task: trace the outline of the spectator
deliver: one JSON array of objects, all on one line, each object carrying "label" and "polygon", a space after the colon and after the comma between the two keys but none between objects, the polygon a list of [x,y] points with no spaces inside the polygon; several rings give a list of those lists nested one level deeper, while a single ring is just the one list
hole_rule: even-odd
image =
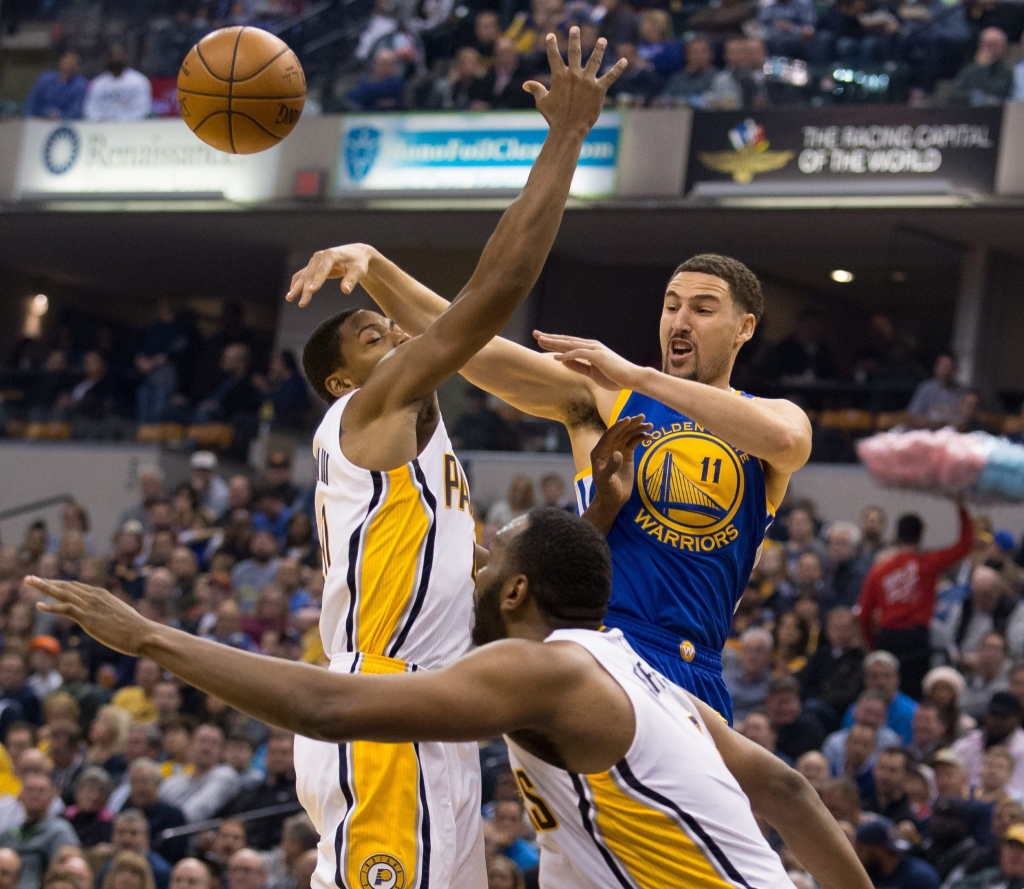
[{"label": "spectator", "polygon": [[1024,796],[1024,732],[1021,728],[1022,706],[1012,694],[1004,691],[994,694],[988,706],[983,726],[969,733],[954,744],[953,750],[963,762],[968,780],[973,787],[980,782],[984,751],[995,745],[1002,745],[1009,751],[1015,762],[1013,776],[1008,786],[1011,795]]},{"label": "spectator", "polygon": [[25,811],[25,824],[14,830],[10,830],[0,835],[0,846],[12,849],[20,857],[22,864],[17,885],[18,889],[38,889],[43,875],[59,849],[64,846],[79,846],[79,840],[72,827],[63,817],[48,813],[56,796],[49,778],[43,774],[32,774],[24,776],[19,799]]},{"label": "spectator", "polygon": [[924,860],[936,870],[941,880],[945,881],[952,871],[977,850],[978,844],[971,834],[974,818],[971,811],[971,804],[964,800],[955,798],[940,798],[936,800],[928,827],[928,835],[922,848]]},{"label": "spectator", "polygon": [[10,702],[18,707],[12,709],[12,718],[19,718],[15,714],[20,712],[25,720],[37,726],[41,723],[41,708],[39,700],[27,685],[27,674],[25,660],[21,654],[8,653],[0,656],[0,702]]},{"label": "spectator", "polygon": [[149,116],[151,109],[151,84],[146,76],[128,66],[128,55],[124,46],[116,44],[109,49],[106,70],[90,82],[84,105],[84,116],[86,120],[122,122],[141,120]]},{"label": "spectator", "polygon": [[600,0],[593,8],[591,19],[599,27],[599,37],[603,37],[607,40],[610,47],[617,47],[621,43],[630,43],[635,45],[638,38],[638,19],[630,5],[623,0]]},{"label": "spectator", "polygon": [[936,359],[932,377],[918,385],[908,406],[909,422],[914,427],[936,429],[944,426],[955,425],[959,415],[960,405],[965,389],[956,382],[957,369],[958,365],[956,357],[950,354],[943,354]]},{"label": "spectator", "polygon": [[998,864],[982,870],[970,876],[966,876],[951,883],[951,889],[1007,889],[1021,885],[1024,880],[1024,823],[1011,824],[999,837],[998,856]]},{"label": "spectator", "polygon": [[510,858],[523,872],[537,867],[539,862],[539,854],[536,846],[527,839],[529,832],[522,801],[518,798],[498,800],[495,806],[492,820],[485,823],[485,840],[492,844],[495,854]]},{"label": "spectator", "polygon": [[25,117],[72,120],[80,120],[83,116],[83,108],[89,83],[81,73],[81,58],[76,52],[64,52],[58,61],[56,70],[43,72],[37,79],[26,99],[25,108]]},{"label": "spectator", "polygon": [[157,710],[153,698],[154,689],[162,677],[162,670],[156,662],[146,658],[141,658],[136,662],[134,674],[134,685],[120,689],[112,698],[112,705],[126,711],[135,723],[154,723],[157,718]]},{"label": "spectator", "polygon": [[397,55],[393,50],[381,48],[374,53],[371,73],[358,81],[356,85],[347,95],[346,100],[353,110],[372,111],[395,111],[404,109],[404,97],[405,83],[401,65]]},{"label": "spectator", "polygon": [[501,855],[492,855],[486,858],[487,885],[488,889],[525,889],[526,886],[522,872],[518,866],[511,860]]},{"label": "spectator", "polygon": [[872,565],[872,557],[861,550],[862,536],[860,529],[853,522],[832,522],[825,535],[827,548],[824,577],[824,585],[832,602],[851,608],[857,604],[866,577]]},{"label": "spectator", "polygon": [[202,821],[212,817],[237,792],[239,781],[237,773],[229,766],[221,763],[224,735],[221,729],[212,725],[202,725],[197,728],[192,737],[189,763],[192,772],[179,774],[167,779],[160,790],[159,799],[163,802],[180,807],[188,823]]},{"label": "spectator", "polygon": [[115,428],[110,421],[117,415],[119,410],[117,386],[109,371],[107,360],[97,350],[89,350],[83,357],[84,378],[67,393],[60,396],[55,404],[59,417],[76,423],[76,434],[91,438],[104,438],[113,434]]},{"label": "spectator", "polygon": [[121,708],[113,705],[107,705],[100,709],[89,731],[90,746],[87,755],[87,762],[101,766],[107,770],[115,781],[120,779],[126,768],[124,751],[128,736],[131,720],[130,714]]},{"label": "spectator", "polygon": [[181,827],[186,823],[184,815],[179,807],[164,802],[159,799],[159,791],[163,778],[160,766],[156,761],[147,757],[141,757],[132,763],[128,771],[130,791],[126,804],[128,808],[140,811],[148,822],[150,847],[164,859],[172,863],[179,861],[186,855],[189,837],[178,837],[164,840],[160,837],[164,830]]},{"label": "spectator", "polygon": [[172,870],[170,881],[170,889],[215,889],[213,879],[209,869],[204,863],[195,858],[185,858],[177,863]]},{"label": "spectator", "polygon": [[683,67],[682,47],[674,36],[671,17],[664,9],[647,9],[640,13],[639,26],[639,41],[637,45],[638,58],[648,65],[664,82]]},{"label": "spectator", "polygon": [[893,37],[898,28],[898,22],[891,14],[881,17],[872,17],[867,0],[837,0],[835,5],[825,10],[818,23],[818,35],[814,45],[813,60],[817,62],[833,59],[849,66],[867,67],[882,61],[890,55]]},{"label": "spectator", "polygon": [[879,753],[873,769],[874,794],[865,801],[865,809],[897,823],[905,821],[914,822],[914,816],[907,796],[905,787],[907,772],[910,761],[909,753],[901,748],[886,748]]},{"label": "spectator", "polygon": [[[803,58],[807,48],[815,33],[815,9],[810,0],[776,0],[768,5],[761,8],[758,17],[758,22],[763,30],[769,52],[774,55]],[[817,352],[817,346],[812,344],[811,348]],[[820,345],[820,332],[816,342]],[[812,360],[811,364],[819,364],[817,360]],[[820,379],[836,378],[832,377],[816,377]],[[801,322],[798,322],[798,339]],[[830,370],[835,373],[834,364]]]},{"label": "spectator", "polygon": [[886,725],[887,707],[885,696],[875,689],[862,692],[853,706],[853,723],[848,727],[833,733],[827,737],[821,749],[836,774],[843,771],[842,764],[848,736],[852,728],[858,725],[865,726],[876,732],[879,750],[901,745],[902,740],[898,734]]},{"label": "spectator", "polygon": [[427,101],[427,107],[432,110],[467,110],[470,106],[470,92],[473,84],[485,75],[485,67],[479,52],[472,47],[463,47],[456,52],[455,56],[450,62],[447,73],[444,77],[439,77],[433,82]]},{"label": "spectator", "polygon": [[797,761],[796,768],[809,782],[819,795],[825,786],[829,782],[831,774],[828,762],[824,756],[818,751],[809,751],[801,756]]},{"label": "spectator", "polygon": [[250,604],[254,602],[260,590],[272,582],[279,568],[278,546],[274,536],[268,531],[257,531],[252,535],[251,550],[251,557],[237,564],[231,572],[231,584],[242,602]]},{"label": "spectator", "polygon": [[793,766],[794,761],[783,753],[777,751],[778,732],[766,713],[760,710],[756,710],[749,714],[742,724],[741,732],[745,737],[777,756],[789,765]]},{"label": "spectator", "polygon": [[33,638],[29,645],[28,658],[28,666],[31,674],[26,678],[26,685],[39,701],[44,701],[61,686],[62,680],[56,667],[61,650],[60,642],[52,636],[41,635]]},{"label": "spectator", "polygon": [[[171,875],[171,865],[159,855],[152,851],[149,844],[150,829],[145,817],[139,810],[130,809],[120,813],[113,821],[112,842],[117,853],[133,853],[143,859],[151,869],[156,889],[168,889]],[[103,868],[97,878],[97,882],[102,883],[109,869]],[[112,869],[116,866],[117,857],[108,867]]]},{"label": "spectator", "polygon": [[109,774],[101,768],[92,766],[82,772],[74,786],[74,803],[65,810],[64,816],[74,829],[83,847],[88,848],[111,841],[112,825],[113,815],[106,807],[113,786]]},{"label": "spectator", "polygon": [[793,762],[806,751],[820,748],[826,734],[819,721],[809,714],[803,712],[799,694],[799,684],[793,676],[786,676],[772,680],[769,685],[765,705],[765,709],[778,734],[777,749]]},{"label": "spectator", "polygon": [[[495,49],[495,44],[501,35],[500,20],[497,12],[487,9],[477,12],[473,22],[473,35],[468,41],[464,48],[474,49],[478,53],[481,64],[484,68],[488,68],[494,63]],[[456,52],[456,58],[460,55]]]},{"label": "spectator", "polygon": [[973,718],[961,715],[959,706],[966,684],[963,676],[952,667],[942,666],[931,669],[926,675],[923,685],[925,701],[932,704],[936,707],[943,725],[942,746],[949,746],[958,738],[975,727],[977,723]]},{"label": "spectator", "polygon": [[843,732],[845,739],[841,757],[833,774],[852,780],[856,784],[861,800],[871,799],[874,795],[874,776],[873,772],[878,750],[878,731],[869,726],[856,724]]},{"label": "spectator", "polygon": [[944,725],[940,717],[939,710],[935,703],[921,702],[915,711],[912,723],[912,736],[908,749],[915,760],[919,762],[929,762],[943,745],[944,739]]},{"label": "spectator", "polygon": [[680,101],[700,108],[705,102],[705,95],[711,91],[717,72],[713,65],[713,56],[710,44],[705,38],[695,37],[686,42],[685,55],[685,66],[670,78],[662,91],[663,97]]},{"label": "spectator", "polygon": [[306,419],[310,403],[308,387],[299,370],[294,353],[290,350],[279,350],[271,354],[267,376],[255,376],[253,382],[269,401],[273,408],[273,420],[275,428],[290,429],[301,429]]},{"label": "spectator", "polygon": [[159,467],[152,464],[144,464],[139,468],[137,476],[141,496],[139,503],[122,511],[118,521],[119,527],[123,530],[128,523],[135,522],[139,524],[143,532],[148,532],[152,531],[150,511],[154,504],[164,499],[164,476],[162,471]]},{"label": "spectator", "polygon": [[241,849],[233,854],[230,859],[226,870],[227,878],[227,889],[262,889],[266,886],[267,876],[265,866],[259,853],[251,849]]},{"label": "spectator", "polygon": [[542,506],[565,510],[569,512],[575,512],[575,506],[566,495],[566,484],[564,479],[559,473],[552,473],[545,475],[540,482]]},{"label": "spectator", "polygon": [[787,611],[780,615],[774,628],[775,656],[775,675],[781,676],[799,672],[807,665],[807,653],[810,641],[810,628],[804,619],[795,611]]},{"label": "spectator", "polygon": [[[899,690],[900,680],[900,663],[889,651],[875,651],[864,660],[865,689],[880,692],[884,700],[888,702],[886,725],[898,734],[904,743],[910,743],[912,732],[912,718],[917,705],[915,701]],[[853,723],[854,715],[852,707],[844,716],[843,726],[847,727]]]},{"label": "spectator", "polygon": [[20,857],[16,852],[9,848],[0,848],[0,889],[16,889],[18,884],[21,865]]},{"label": "spectator", "polygon": [[988,632],[983,637],[974,657],[971,661],[972,667],[970,674],[966,678],[966,686],[961,702],[963,711],[978,721],[983,720],[989,700],[996,691],[1009,691],[1009,677],[1010,661],[1008,657],[1005,638],[999,632]]},{"label": "spectator", "polygon": [[619,79],[615,81],[607,91],[608,101],[630,104],[639,107],[645,106],[656,96],[663,86],[663,79],[638,54],[636,44],[622,41],[615,48],[616,55],[627,60],[626,68]]},{"label": "spectator", "polygon": [[217,456],[210,451],[200,450],[191,455],[189,463],[190,467],[189,486],[195,492],[200,507],[211,510],[218,520],[224,515],[228,508],[230,497],[228,484],[216,473],[218,462]]},{"label": "spectator", "polygon": [[856,619],[849,608],[839,607],[831,610],[826,620],[826,644],[820,644],[798,675],[804,700],[812,699],[830,708],[828,718],[831,725],[838,726],[841,716],[856,699],[863,685],[863,663],[865,654],[859,639]]},{"label": "spectator", "polygon": [[860,622],[863,635],[869,646],[892,652],[900,661],[903,671],[903,690],[912,697],[920,697],[922,680],[929,667],[930,647],[929,627],[935,608],[937,579],[940,573],[967,556],[973,547],[973,531],[970,515],[959,505],[960,539],[956,544],[941,550],[922,552],[920,547],[924,526],[920,518],[912,513],[901,516],[897,524],[897,544],[892,555],[876,564],[867,575],[860,600]]},{"label": "spectator", "polygon": [[242,613],[237,603],[232,599],[225,599],[217,609],[216,614],[216,619],[211,632],[202,637],[248,651],[255,651],[256,647],[248,635],[242,632]]},{"label": "spectator", "polygon": [[739,658],[723,668],[723,678],[733,700],[735,722],[743,721],[751,711],[764,706],[772,676],[773,640],[771,634],[763,628],[755,627],[745,631],[740,638]]},{"label": "spectator", "polygon": [[360,36],[354,55],[360,62],[365,63],[372,59],[381,42],[397,32],[400,26],[395,10],[395,0],[375,0],[371,16]]},{"label": "spectator", "polygon": [[861,823],[857,828],[855,846],[858,856],[875,886],[890,889],[939,889],[941,881],[933,868],[921,860],[906,854],[907,843],[899,838],[894,824],[885,817]]},{"label": "spectator", "polygon": [[[318,863],[318,851],[310,850],[301,854],[292,867],[292,877],[295,883],[294,889],[311,889],[311,879]],[[526,889],[523,884],[514,884],[512,889]],[[508,859],[501,859],[508,862],[510,866],[515,867]],[[274,889],[280,889],[280,887],[274,887]]]},{"label": "spectator", "polygon": [[[233,798],[224,811],[228,816],[298,801],[295,780],[294,759],[294,735],[274,729],[267,744],[265,765],[266,775],[262,782],[251,788],[243,789]],[[252,820],[247,825],[249,846],[261,850],[269,850],[280,842],[284,814]]]},{"label": "spectator", "polygon": [[78,724],[72,721],[62,720],[49,725],[47,731],[49,746],[48,752],[53,764],[51,779],[56,792],[67,804],[71,801],[75,784],[85,766],[85,751],[82,740],[82,734]]},{"label": "spectator", "polygon": [[932,766],[935,778],[936,791],[939,796],[949,796],[964,799],[969,797],[970,788],[964,763],[961,757],[951,748],[945,748],[938,751],[932,761]]},{"label": "spectator", "polygon": [[[1000,574],[986,565],[979,565],[972,570],[970,577],[970,596],[962,602],[952,605],[943,621],[933,621],[931,637],[932,647],[945,652],[954,663],[962,663],[969,669],[974,669],[981,644],[988,634],[995,633],[1001,637],[1001,655],[1005,657],[1006,643],[1001,634],[1007,629],[1014,606],[1014,601]],[[996,655],[996,662],[1001,661],[1001,657]]]},{"label": "spectator", "polygon": [[512,431],[501,415],[487,406],[488,394],[482,390],[470,385],[465,391],[465,408],[463,413],[457,420],[452,431],[452,440],[456,448],[462,450],[519,450]]},{"label": "spectator", "polygon": [[998,28],[990,27],[981,31],[978,40],[978,47],[973,61],[961,68],[949,93],[949,101],[954,104],[977,106],[998,105],[1007,100],[1014,91],[1014,72],[1006,62],[1007,35]]},{"label": "spectator", "polygon": [[495,43],[495,61],[493,67],[473,84],[469,91],[470,107],[474,110],[504,109],[502,110],[533,108],[533,97],[522,88],[528,75],[515,44],[507,37],[502,37]]},{"label": "spectator", "polygon": [[280,834],[280,842],[273,850],[263,856],[268,875],[268,886],[274,889],[281,889],[292,884],[292,871],[304,854],[317,848],[319,837],[311,820],[304,812],[288,817],[284,822]]},{"label": "spectator", "polygon": [[885,536],[887,529],[888,519],[886,511],[881,507],[872,505],[864,508],[861,512],[860,521],[860,529],[862,537],[860,549],[862,554],[872,560],[886,544]]},{"label": "spectator", "polygon": [[792,578],[798,575],[800,557],[806,553],[813,552],[823,559],[826,553],[824,546],[817,540],[814,519],[809,508],[801,506],[797,506],[790,510],[785,522],[788,538],[784,544],[787,572]]},{"label": "spectator", "polygon": [[155,322],[144,331],[140,348],[135,357],[135,368],[143,378],[136,391],[136,414],[139,423],[159,423],[167,420],[172,398],[178,385],[178,364],[183,361],[188,344],[187,330],[176,320],[171,304],[164,298],[157,302]]},{"label": "spectator", "polygon": [[993,807],[1005,799],[1010,799],[1006,789],[1012,776],[1015,763],[1013,757],[1006,748],[1000,745],[995,745],[986,750],[983,756],[980,783],[970,791],[973,799]]},{"label": "spectator", "polygon": [[837,821],[841,823],[846,823],[855,828],[866,820],[862,813],[859,790],[857,784],[849,778],[836,778],[827,782],[821,792],[822,802]]},{"label": "spectator", "polygon": [[496,528],[501,528],[518,518],[527,514],[535,507],[535,491],[532,479],[526,475],[516,475],[509,486],[508,497],[507,501],[498,501],[491,506],[487,514],[487,523]]},{"label": "spectator", "polygon": [[216,387],[209,392],[196,408],[194,423],[233,422],[240,416],[255,417],[261,407],[262,399],[250,380],[250,349],[245,343],[233,343],[226,346],[222,354],[220,364],[221,378]]},{"label": "spectator", "polygon": [[98,889],[167,889],[167,879],[162,884],[155,882],[155,874],[146,857],[129,851],[120,851],[102,871],[103,879],[97,878]]}]

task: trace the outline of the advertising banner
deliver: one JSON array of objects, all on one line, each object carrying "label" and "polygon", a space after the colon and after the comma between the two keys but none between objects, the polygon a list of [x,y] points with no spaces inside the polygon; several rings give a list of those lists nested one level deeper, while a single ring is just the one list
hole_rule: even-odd
[{"label": "advertising banner", "polygon": [[867,105],[852,107],[725,112],[697,111],[694,117],[687,173],[687,190],[752,191],[751,183],[770,187],[774,193],[784,192],[787,184],[802,193],[843,191],[844,186],[861,191],[874,190],[885,195],[919,191],[931,185],[937,190],[964,189],[989,193],[993,191],[1003,108],[941,108],[915,109],[904,106]]},{"label": "advertising banner", "polygon": [[[544,140],[548,127],[539,113],[525,112],[347,115],[342,120],[342,134],[336,181],[336,193],[389,192],[518,190],[522,188]],[[616,113],[604,113],[585,141],[570,193],[577,196],[605,196],[614,193],[616,166],[619,154],[620,116]]]},{"label": "advertising banner", "polygon": [[217,197],[242,202],[265,200],[273,196],[280,146],[254,155],[232,155],[218,151],[200,141],[180,119],[114,123],[27,121],[22,139],[15,193],[21,198],[66,195],[170,196],[175,194]]}]

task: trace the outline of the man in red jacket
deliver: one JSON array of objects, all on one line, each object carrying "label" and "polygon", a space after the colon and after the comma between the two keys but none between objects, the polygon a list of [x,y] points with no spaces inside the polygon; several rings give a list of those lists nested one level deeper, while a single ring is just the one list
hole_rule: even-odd
[{"label": "man in red jacket", "polygon": [[921,682],[929,666],[930,653],[929,626],[936,602],[936,581],[941,573],[967,556],[973,548],[973,530],[970,516],[961,503],[959,507],[960,535],[957,544],[940,550],[921,553],[920,546],[924,525],[919,516],[911,513],[901,516],[897,524],[895,554],[875,564],[866,577],[859,601],[859,622],[868,647],[892,652],[901,662],[902,690],[915,700],[921,696]]}]

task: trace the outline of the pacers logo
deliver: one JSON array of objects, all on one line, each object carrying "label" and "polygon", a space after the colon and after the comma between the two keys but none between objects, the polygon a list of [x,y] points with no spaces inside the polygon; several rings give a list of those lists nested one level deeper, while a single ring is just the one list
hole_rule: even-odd
[{"label": "pacers logo", "polygon": [[376,854],[364,861],[360,871],[360,883],[363,889],[403,889],[406,877],[401,863],[395,857],[385,854]]},{"label": "pacers logo", "polygon": [[679,534],[694,537],[714,535],[726,528],[735,516],[742,501],[745,482],[740,457],[722,441],[704,432],[684,430],[667,433],[655,439],[640,461],[638,487],[641,501],[652,519]]}]

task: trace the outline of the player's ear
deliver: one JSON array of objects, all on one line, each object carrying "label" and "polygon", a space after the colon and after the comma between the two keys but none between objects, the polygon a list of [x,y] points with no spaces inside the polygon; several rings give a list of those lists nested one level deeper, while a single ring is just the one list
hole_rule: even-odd
[{"label": "player's ear", "polygon": [[506,581],[501,593],[501,607],[503,611],[517,611],[524,603],[528,596],[528,582],[525,575],[513,575]]},{"label": "player's ear", "polygon": [[746,313],[741,316],[741,321],[736,339],[739,344],[747,343],[752,338],[756,325],[756,320],[754,315],[750,313]]},{"label": "player's ear", "polygon": [[328,392],[335,398],[339,398],[355,386],[353,382],[343,376],[340,371],[336,371],[329,376],[325,381],[325,386]]}]

